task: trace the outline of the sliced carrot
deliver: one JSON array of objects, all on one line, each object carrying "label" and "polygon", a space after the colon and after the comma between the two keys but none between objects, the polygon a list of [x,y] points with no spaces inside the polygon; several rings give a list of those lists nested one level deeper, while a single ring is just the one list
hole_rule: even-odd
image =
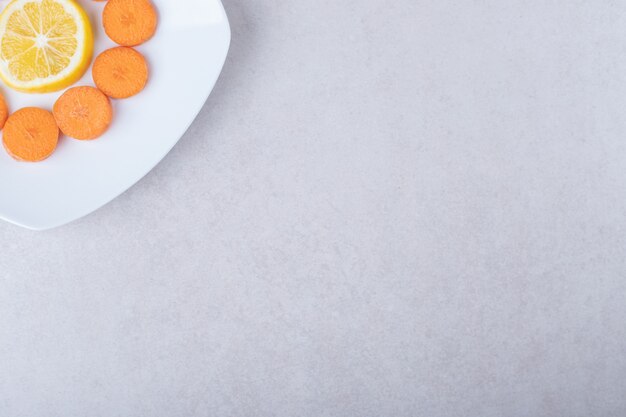
[{"label": "sliced carrot", "polygon": [[112,40],[120,45],[127,46],[135,46],[143,43],[150,39],[155,33],[158,19],[156,11],[150,0],[109,0],[105,6],[103,13],[103,25],[106,33]]},{"label": "sliced carrot", "polygon": [[126,98],[134,95],[143,90],[147,82],[148,76],[148,67],[145,58],[138,52],[131,48],[125,47],[116,47],[103,52],[95,59],[92,70],[92,76],[97,87],[108,96],[114,98]]},{"label": "sliced carrot", "polygon": [[99,90],[93,87],[83,86],[68,89],[55,103],[53,109],[53,114],[57,124],[61,131],[66,135],[76,139],[85,140],[95,139],[102,135],[108,128],[112,120],[113,114],[111,105],[108,97]]},{"label": "sliced carrot", "polygon": [[0,131],[4,126],[8,117],[9,111],[8,106],[2,94],[0,94]]},{"label": "sliced carrot", "polygon": [[54,151],[58,143],[59,131],[54,118],[50,112],[39,108],[31,107],[27,107],[19,110],[9,116],[4,127],[3,138],[3,144],[8,153],[15,159],[20,161],[35,162],[43,160],[50,156]]}]

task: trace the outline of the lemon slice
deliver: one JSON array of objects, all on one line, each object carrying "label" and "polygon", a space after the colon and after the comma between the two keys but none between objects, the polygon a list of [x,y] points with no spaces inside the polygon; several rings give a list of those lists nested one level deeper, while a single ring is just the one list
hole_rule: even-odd
[{"label": "lemon slice", "polygon": [[89,20],[83,9],[73,0],[14,0],[5,7],[0,16],[0,76],[7,85],[14,89],[25,92],[40,93],[57,91],[74,83],[84,74],[90,63],[93,51],[93,34]]}]

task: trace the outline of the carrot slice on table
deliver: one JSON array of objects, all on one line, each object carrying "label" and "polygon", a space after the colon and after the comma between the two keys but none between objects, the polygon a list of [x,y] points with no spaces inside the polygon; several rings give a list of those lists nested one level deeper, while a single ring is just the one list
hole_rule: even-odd
[{"label": "carrot slice on table", "polygon": [[27,107],[19,110],[9,116],[4,127],[3,138],[3,144],[8,153],[15,159],[20,161],[35,162],[43,160],[50,156],[54,151],[58,143],[59,131],[54,118],[50,112],[39,108],[31,107]]},{"label": "carrot slice on table", "polygon": [[112,40],[120,45],[127,46],[135,46],[145,42],[151,38],[155,33],[158,19],[156,11],[150,0],[109,0],[104,9],[103,14],[103,24],[105,32]]},{"label": "carrot slice on table", "polygon": [[99,90],[93,87],[83,86],[69,89],[55,102],[53,109],[53,114],[57,124],[61,131],[66,135],[76,139],[85,140],[95,139],[103,134],[107,129],[112,121],[113,113],[109,98]]},{"label": "carrot slice on table", "polygon": [[148,76],[148,67],[145,58],[138,52],[131,48],[125,47],[116,47],[103,52],[95,59],[92,70],[92,76],[97,87],[108,96],[114,98],[126,98],[134,95],[143,90],[147,82]]},{"label": "carrot slice on table", "polygon": [[8,106],[2,94],[0,94],[0,128],[1,130],[4,126],[9,114]]}]

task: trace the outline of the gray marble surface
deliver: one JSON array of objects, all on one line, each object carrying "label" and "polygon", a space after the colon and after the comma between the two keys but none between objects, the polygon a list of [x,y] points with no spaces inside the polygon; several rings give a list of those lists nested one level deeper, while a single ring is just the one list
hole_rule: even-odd
[{"label": "gray marble surface", "polygon": [[305,416],[508,417],[512,416],[626,416],[626,6],[623,2],[394,0],[305,1],[225,0],[233,31],[232,49],[220,82],[195,123],[171,154],[138,185],[98,212],[70,225],[40,234],[0,223],[0,415],[13,417],[76,416]]}]

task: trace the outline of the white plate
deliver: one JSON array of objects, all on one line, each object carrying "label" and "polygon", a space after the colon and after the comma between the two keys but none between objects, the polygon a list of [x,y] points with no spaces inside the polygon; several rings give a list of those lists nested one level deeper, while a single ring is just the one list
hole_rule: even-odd
[{"label": "white plate", "polygon": [[[220,0],[152,0],[159,11],[159,26],[155,37],[137,48],[149,61],[151,72],[148,86],[141,94],[125,100],[114,100],[114,121],[109,131],[97,141],[83,141],[62,137],[58,148],[52,156],[43,162],[31,164],[15,162],[0,146],[0,218],[34,230],[49,229],[72,221],[92,212],[121,194],[145,175],[167,154],[189,127],[208,97],[222,69],[230,43],[230,30],[227,18]],[[61,93],[34,95],[18,93],[3,86],[3,92],[12,110],[27,106],[38,106],[49,109]],[[101,12],[104,4],[90,0],[78,0],[90,15],[96,36],[95,54],[115,45],[105,35],[101,25]],[[93,85],[90,69],[77,85]]]}]

